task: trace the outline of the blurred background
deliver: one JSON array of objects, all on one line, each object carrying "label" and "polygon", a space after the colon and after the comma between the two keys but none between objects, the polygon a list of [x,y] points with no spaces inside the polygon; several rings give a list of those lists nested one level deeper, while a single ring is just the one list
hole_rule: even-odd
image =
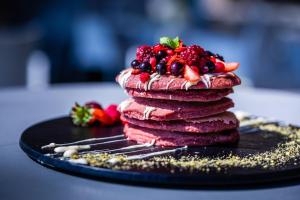
[{"label": "blurred background", "polygon": [[136,47],[142,44],[154,44],[158,42],[160,36],[180,37],[187,44],[199,44],[206,49],[223,55],[227,61],[240,61],[241,66],[237,73],[242,77],[244,85],[256,87],[273,88],[300,91],[300,5],[299,1],[259,0],[134,0],[105,1],[101,0],[34,0],[12,1],[5,0],[0,2],[0,88],[22,86],[32,89],[42,89],[56,83],[113,81],[116,74],[131,62],[134,56]]}]

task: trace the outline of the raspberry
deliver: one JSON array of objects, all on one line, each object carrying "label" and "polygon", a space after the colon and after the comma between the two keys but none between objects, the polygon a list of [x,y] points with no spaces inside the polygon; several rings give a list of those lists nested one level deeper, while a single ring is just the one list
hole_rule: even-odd
[{"label": "raspberry", "polygon": [[150,74],[146,72],[144,72],[140,74],[140,81],[143,83],[147,82],[150,78]]},{"label": "raspberry", "polygon": [[140,46],[137,48],[136,55],[136,59],[140,62],[149,62],[150,58],[151,57],[153,53],[152,52],[152,47],[145,45],[144,46]]},{"label": "raspberry", "polygon": [[200,61],[200,57],[202,53],[203,55],[204,49],[197,45],[193,45],[191,46],[187,47],[185,51],[183,51],[180,53],[180,57],[186,61],[186,65],[187,64],[191,66],[192,65],[199,65]]}]

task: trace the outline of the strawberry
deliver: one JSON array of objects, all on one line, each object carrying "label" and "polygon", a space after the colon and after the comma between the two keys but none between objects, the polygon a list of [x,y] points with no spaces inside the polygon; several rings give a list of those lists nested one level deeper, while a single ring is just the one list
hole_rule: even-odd
[{"label": "strawberry", "polygon": [[151,57],[150,59],[150,63],[152,68],[152,71],[156,71],[156,58],[155,57]]},{"label": "strawberry", "polygon": [[133,69],[131,72],[131,74],[136,75],[136,74],[140,74],[141,73],[140,69]]},{"label": "strawberry", "polygon": [[167,54],[171,56],[174,55],[174,51],[172,49],[168,49],[167,52]]},{"label": "strawberry", "polygon": [[159,44],[158,44],[153,47],[153,51],[156,55],[158,52],[158,51],[163,50],[163,51],[167,51],[168,49],[166,46]]},{"label": "strawberry", "polygon": [[140,74],[140,81],[143,83],[147,82],[150,78],[150,74],[146,72],[144,72]]},{"label": "strawberry", "polygon": [[119,122],[120,120],[120,113],[117,109],[117,105],[113,104],[112,104],[109,106],[104,110],[107,115],[109,115],[113,122],[114,123]]},{"label": "strawberry", "polygon": [[80,126],[85,126],[92,125],[96,120],[93,115],[93,109],[95,109],[88,106],[82,106],[77,103],[75,103],[75,104],[72,108],[71,113],[70,111],[70,116],[74,124]]},{"label": "strawberry", "polygon": [[216,62],[215,65],[215,72],[219,73],[220,72],[224,72],[225,68],[225,66],[223,62]]},{"label": "strawberry", "polygon": [[230,72],[235,70],[239,67],[240,63],[236,62],[232,62],[228,63],[225,63],[225,66],[224,71],[226,72]]},{"label": "strawberry", "polygon": [[106,125],[111,125],[113,124],[113,120],[112,119],[104,110],[100,109],[93,109],[92,114],[97,121],[101,122],[101,124]]},{"label": "strawberry", "polygon": [[195,66],[189,67],[191,66],[185,65],[184,68],[184,78],[189,81],[192,82],[196,82],[200,80],[200,77],[198,68]]}]

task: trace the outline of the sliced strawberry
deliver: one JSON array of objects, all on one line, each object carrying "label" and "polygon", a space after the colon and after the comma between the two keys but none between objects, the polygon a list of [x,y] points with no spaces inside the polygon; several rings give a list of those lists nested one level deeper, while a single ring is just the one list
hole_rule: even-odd
[{"label": "sliced strawberry", "polygon": [[[198,69],[195,65],[195,67],[191,67],[187,65],[185,65],[184,70],[184,78],[189,81],[192,82],[196,82],[200,80],[200,77]],[[196,69],[198,70],[195,70]]]},{"label": "sliced strawberry", "polygon": [[156,58],[155,57],[151,57],[150,59],[150,63],[152,68],[152,72],[153,70],[155,73],[156,69]]},{"label": "sliced strawberry", "polygon": [[235,70],[239,67],[240,63],[236,62],[232,62],[228,63],[225,63],[225,67],[224,71],[226,72],[230,72]]},{"label": "sliced strawberry", "polygon": [[146,72],[144,72],[140,74],[140,81],[143,83],[147,82],[150,78],[150,74]]},{"label": "sliced strawberry", "polygon": [[216,62],[216,58],[212,56],[211,55],[210,60],[215,63]]},{"label": "sliced strawberry", "polygon": [[219,73],[220,72],[224,72],[225,68],[225,66],[223,62],[216,62],[215,65],[215,72]]}]

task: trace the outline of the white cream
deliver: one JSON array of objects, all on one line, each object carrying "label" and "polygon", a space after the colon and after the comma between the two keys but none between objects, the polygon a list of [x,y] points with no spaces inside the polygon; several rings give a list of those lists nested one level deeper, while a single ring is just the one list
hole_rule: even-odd
[{"label": "white cream", "polygon": [[185,88],[185,86],[188,81],[186,80],[182,83],[181,88],[181,89]]},{"label": "white cream", "polygon": [[149,119],[151,112],[154,112],[152,111],[156,110],[156,108],[148,106],[147,105],[143,113],[143,120],[147,119],[145,120]]},{"label": "white cream", "polygon": [[186,92],[191,86],[196,85],[197,85],[199,81],[192,82],[188,81],[189,82],[186,82],[185,86]]}]

